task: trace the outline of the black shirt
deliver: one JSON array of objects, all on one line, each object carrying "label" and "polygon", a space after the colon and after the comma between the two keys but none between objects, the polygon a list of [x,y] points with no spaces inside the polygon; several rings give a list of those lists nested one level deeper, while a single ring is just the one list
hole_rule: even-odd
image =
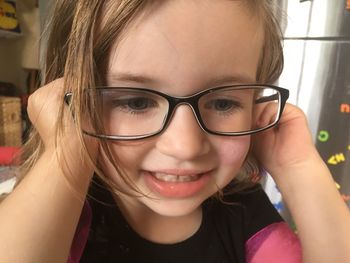
[{"label": "black shirt", "polygon": [[225,200],[228,204],[213,198],[207,200],[202,204],[203,216],[201,225],[196,233],[184,241],[174,244],[159,244],[148,241],[137,234],[128,224],[115,203],[111,194],[106,188],[102,188],[95,185],[90,190],[90,194],[93,198],[88,199],[92,209],[93,217],[88,240],[80,263],[107,262],[128,263],[132,262],[183,263],[189,262],[212,263],[245,263],[245,242],[258,231],[273,223],[282,221],[282,219],[269,200],[262,188],[258,185],[243,192],[225,196]]}]

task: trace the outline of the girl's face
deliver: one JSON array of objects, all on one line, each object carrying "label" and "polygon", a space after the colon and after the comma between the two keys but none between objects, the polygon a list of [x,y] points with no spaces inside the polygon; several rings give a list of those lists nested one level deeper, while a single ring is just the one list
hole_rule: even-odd
[{"label": "girl's face", "polygon": [[[124,37],[116,46],[111,54],[107,81],[109,86],[145,87],[176,96],[187,96],[208,88],[240,83],[254,83],[263,40],[262,31],[254,16],[250,14],[243,1],[164,1],[162,5],[139,17],[130,25]],[[110,142],[112,150],[120,161],[117,165],[123,169],[145,196],[136,198],[121,196],[122,201],[128,201],[128,207],[143,207],[163,216],[183,216],[197,210],[203,201],[228,184],[235,176],[240,169],[246,157],[250,144],[250,136],[225,137],[206,134],[200,128],[192,111],[188,105],[182,105],[177,108],[167,129],[160,135],[151,138],[130,142]],[[104,171],[121,186],[127,188],[109,162],[104,161]]]}]

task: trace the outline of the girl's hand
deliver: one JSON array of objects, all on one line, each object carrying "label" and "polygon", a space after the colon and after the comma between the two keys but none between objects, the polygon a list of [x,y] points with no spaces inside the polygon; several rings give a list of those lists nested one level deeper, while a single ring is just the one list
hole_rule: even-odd
[{"label": "girl's hand", "polygon": [[[67,262],[76,230],[89,187],[91,178],[94,170],[91,164],[83,153],[80,140],[69,108],[63,103],[64,91],[63,79],[59,79],[37,90],[28,100],[28,114],[37,132],[33,136],[33,146],[38,147],[35,151],[40,152],[40,156],[35,156],[36,160],[9,196],[0,204],[0,262]],[[96,154],[97,142],[84,136],[90,154]],[[60,124],[59,119],[62,109],[64,113],[62,132],[56,141],[56,126]]]},{"label": "girl's hand", "polygon": [[[64,81],[62,78],[54,81],[40,88],[29,97],[28,104],[28,115],[33,125],[39,134],[43,142],[46,154],[48,152],[54,156],[59,158],[58,161],[65,171],[71,173],[82,173],[85,166],[92,175],[92,167],[87,160],[87,157],[82,150],[83,149],[76,129],[74,123],[71,112],[70,113],[68,107],[64,107],[63,130],[62,136],[56,142],[56,129],[57,129],[60,107],[62,104],[64,96]],[[98,145],[96,140],[86,136],[84,139],[89,153],[94,161],[97,154]]]},{"label": "girl's hand", "polygon": [[260,163],[276,180],[275,175],[282,174],[305,164],[311,160],[319,159],[319,155],[314,145],[305,115],[300,109],[293,105],[287,103],[279,123],[277,126],[266,131],[254,135],[253,140],[253,152]]},{"label": "girl's hand", "polygon": [[[37,90],[29,97],[27,110],[29,118],[32,124],[36,130],[39,134],[42,140],[46,150],[55,148],[55,141],[56,125],[58,120],[60,100],[63,98],[63,79],[58,79],[42,87]],[[67,124],[66,128],[71,134],[72,130],[72,125],[70,120],[67,120]],[[74,140],[74,137],[71,139]]]}]

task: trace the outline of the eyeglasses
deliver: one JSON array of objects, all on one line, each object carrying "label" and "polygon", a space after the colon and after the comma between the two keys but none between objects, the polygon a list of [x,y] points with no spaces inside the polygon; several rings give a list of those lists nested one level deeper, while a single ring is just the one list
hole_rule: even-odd
[{"label": "eyeglasses", "polygon": [[[158,91],[141,88],[119,87],[100,87],[85,89],[84,96],[90,108],[91,115],[87,118],[98,120],[100,125],[86,124],[82,124],[82,129],[85,134],[103,139],[118,140],[134,140],[146,138],[159,134],[165,130],[169,123],[176,108],[184,104],[191,108],[201,129],[210,134],[225,136],[238,136],[251,134],[265,130],[277,124],[289,95],[289,91],[276,86],[255,84],[251,85],[246,84],[213,88],[202,91],[191,96],[181,97],[174,97]],[[68,92],[65,96],[65,100],[68,104],[74,94]]]}]

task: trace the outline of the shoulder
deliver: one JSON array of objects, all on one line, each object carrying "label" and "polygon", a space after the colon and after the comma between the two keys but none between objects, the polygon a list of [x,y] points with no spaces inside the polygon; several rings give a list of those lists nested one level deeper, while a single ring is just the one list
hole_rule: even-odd
[{"label": "shoulder", "polygon": [[242,191],[236,193],[224,195],[224,201],[228,202],[223,206],[230,211],[235,210],[235,215],[240,214],[242,217],[243,234],[245,243],[246,261],[250,263],[277,262],[301,263],[301,247],[300,242],[297,236],[284,221],[271,202],[263,189],[259,184]]},{"label": "shoulder", "polygon": [[236,192],[228,192],[224,193],[222,200],[215,200],[217,213],[228,218],[232,223],[240,224],[243,230],[244,239],[247,240],[256,233],[267,226],[271,224],[283,221],[283,219],[270,201],[268,197],[260,184],[257,184],[242,191]]},{"label": "shoulder", "polygon": [[89,191],[76,231],[70,253],[69,259],[68,263],[83,262],[89,262],[106,261],[107,254],[106,253],[110,239],[112,229],[110,224],[112,213],[115,209],[116,205],[111,194],[106,186],[101,181],[96,178],[94,178],[90,186]]}]

